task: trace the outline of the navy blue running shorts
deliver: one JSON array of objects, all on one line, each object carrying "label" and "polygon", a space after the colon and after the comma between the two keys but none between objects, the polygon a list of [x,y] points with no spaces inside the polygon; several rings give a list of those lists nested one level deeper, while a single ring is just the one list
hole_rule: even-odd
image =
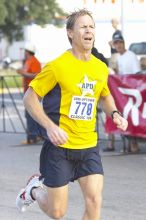
[{"label": "navy blue running shorts", "polygon": [[43,145],[40,156],[40,169],[41,177],[44,178],[44,185],[48,186],[49,187],[59,187],[63,186],[67,184],[71,181],[77,180],[79,178],[93,174],[99,174],[103,175],[103,169],[100,155],[99,154],[99,150],[97,146],[95,147],[78,150],[74,149],[69,149],[56,146],[47,140],[46,140]]}]

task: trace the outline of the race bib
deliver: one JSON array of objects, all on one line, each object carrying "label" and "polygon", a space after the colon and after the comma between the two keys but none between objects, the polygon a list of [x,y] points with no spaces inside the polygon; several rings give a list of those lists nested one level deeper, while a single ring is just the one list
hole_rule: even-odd
[{"label": "race bib", "polygon": [[93,117],[94,108],[96,99],[94,98],[78,96],[74,96],[73,95],[72,100],[69,113],[69,118],[77,120],[91,120]]}]

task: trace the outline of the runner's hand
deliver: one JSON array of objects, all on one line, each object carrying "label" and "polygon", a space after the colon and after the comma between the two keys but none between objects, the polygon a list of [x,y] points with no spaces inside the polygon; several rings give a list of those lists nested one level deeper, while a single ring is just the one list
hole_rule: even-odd
[{"label": "runner's hand", "polygon": [[65,144],[67,141],[68,137],[66,132],[62,129],[57,126],[58,125],[53,124],[53,126],[52,126],[48,129],[47,130],[47,134],[50,140],[53,144],[58,146],[59,145]]},{"label": "runner's hand", "polygon": [[113,122],[116,124],[117,128],[121,129],[122,131],[126,131],[126,130],[128,126],[128,121],[120,115],[117,113],[115,113],[113,118]]}]

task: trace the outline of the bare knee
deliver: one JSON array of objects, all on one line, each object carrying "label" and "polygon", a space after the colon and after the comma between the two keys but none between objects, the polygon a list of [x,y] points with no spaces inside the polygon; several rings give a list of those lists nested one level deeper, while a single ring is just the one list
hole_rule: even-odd
[{"label": "bare knee", "polygon": [[99,196],[100,195],[96,196],[88,197],[86,200],[86,209],[93,210],[100,210],[102,202],[102,196],[101,195]]},{"label": "bare knee", "polygon": [[65,206],[56,205],[49,203],[47,195],[44,192],[43,199],[42,198],[42,193],[41,196],[38,194],[36,199],[37,199],[39,206],[44,213],[49,217],[50,217],[55,220],[58,220],[62,218],[66,213],[67,207]]},{"label": "bare knee", "polygon": [[59,220],[60,219],[66,214],[66,210],[61,209],[57,208],[56,209],[50,210],[47,211],[49,212],[45,213],[50,217],[55,220]]}]

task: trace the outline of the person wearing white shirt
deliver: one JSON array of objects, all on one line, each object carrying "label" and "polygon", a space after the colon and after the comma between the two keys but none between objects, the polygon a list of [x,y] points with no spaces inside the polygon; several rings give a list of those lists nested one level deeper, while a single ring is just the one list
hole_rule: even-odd
[{"label": "person wearing white shirt", "polygon": [[117,60],[117,67],[116,72],[119,74],[135,74],[140,72],[141,70],[139,61],[135,53],[129,50],[126,50],[125,45],[124,39],[122,35],[116,34],[118,35],[114,35],[113,42],[113,44],[119,54],[119,56]]},{"label": "person wearing white shirt", "polygon": [[[117,66],[116,73],[119,74],[125,75],[128,74],[133,74],[140,73],[141,71],[140,63],[135,53],[129,50],[126,50],[125,46],[125,42],[123,36],[119,34],[117,34],[113,36],[113,44],[115,48],[119,54],[119,56],[117,59]],[[137,142],[137,138],[132,137],[128,137],[129,141],[129,150],[130,152],[135,153],[139,152],[139,147]],[[124,135],[123,139],[125,137]]]},{"label": "person wearing white shirt", "polygon": [[134,74],[140,72],[140,67],[139,60],[137,58],[136,53],[135,55],[132,51],[128,50],[125,50],[123,54],[120,54],[119,58],[118,56],[118,73],[121,74]]}]

